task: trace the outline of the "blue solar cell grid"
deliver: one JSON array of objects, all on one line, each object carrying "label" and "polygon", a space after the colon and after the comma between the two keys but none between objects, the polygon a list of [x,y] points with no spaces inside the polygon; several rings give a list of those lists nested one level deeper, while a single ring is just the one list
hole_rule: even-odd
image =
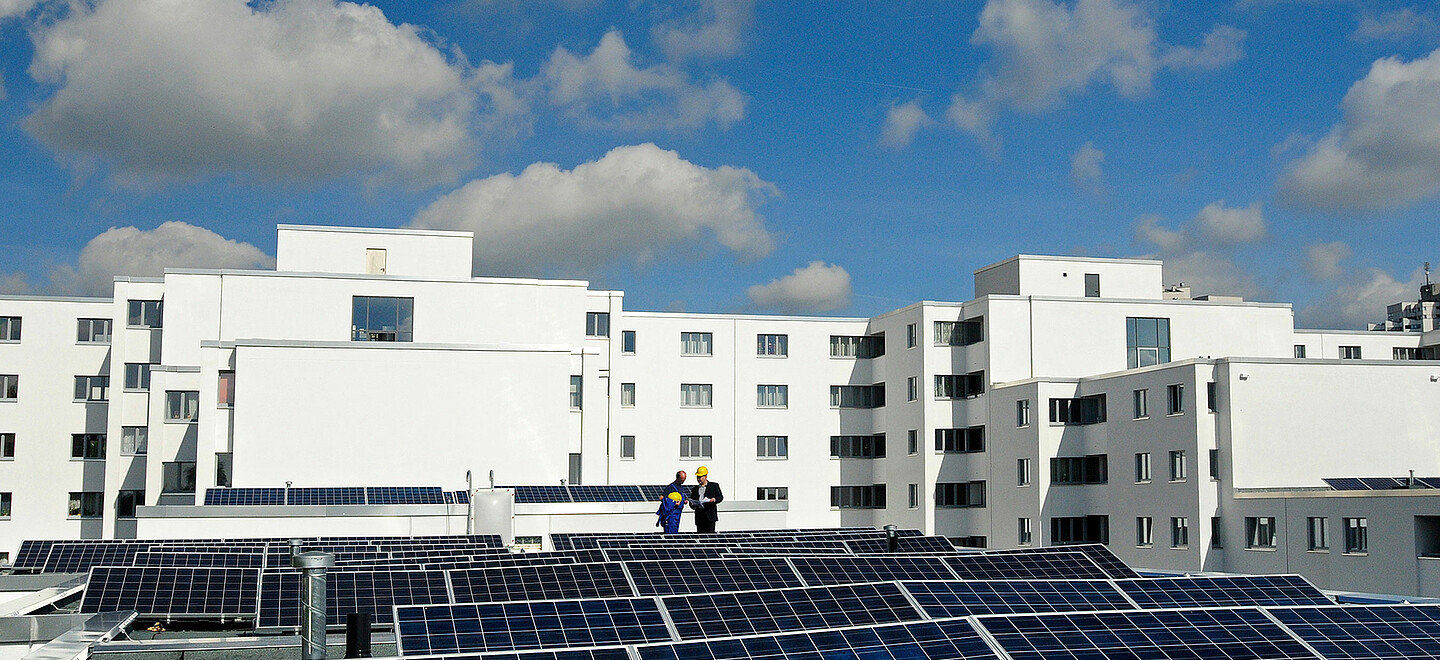
[{"label": "blue solar cell grid", "polygon": [[953,580],[956,576],[947,567],[943,558],[931,556],[891,556],[853,557],[837,556],[833,557],[791,557],[790,561],[806,584],[814,586],[893,580]]},{"label": "blue solar cell grid", "polygon": [[[346,612],[371,613],[374,623],[384,625],[392,622],[394,606],[402,605],[449,603],[449,597],[444,573],[440,571],[388,570],[372,571],[333,571],[327,575],[327,626],[344,626]],[[258,627],[299,627],[298,606],[301,575],[297,572],[265,573],[260,584]]]},{"label": "blue solar cell grid", "polygon": [[921,620],[925,617],[913,606],[899,587],[892,583],[879,583],[826,587],[688,595],[663,598],[663,604],[682,640],[788,632],[817,629],[840,628]]},{"label": "blue solar cell grid", "polygon": [[573,485],[567,487],[570,500],[576,502],[632,502],[645,501],[638,486],[612,485]]},{"label": "blue solar cell grid", "polygon": [[515,486],[515,502],[519,504],[542,503],[559,503],[571,501],[568,489],[563,486]]},{"label": "blue solar cell grid", "polygon": [[998,657],[966,620],[939,621],[731,639],[638,646],[640,660],[821,660],[990,660]]},{"label": "blue solar cell grid", "polygon": [[670,595],[719,591],[734,591],[805,586],[784,559],[746,558],[704,561],[684,560],[661,560],[638,562],[627,562],[625,566],[634,582],[639,595]]},{"label": "blue solar cell grid", "polygon": [[12,566],[16,570],[37,570],[43,567],[48,553],[55,543],[54,541],[26,540],[22,542]]},{"label": "blue solar cell grid", "polygon": [[138,552],[149,548],[148,544],[140,544],[132,542],[91,543],[83,542],[57,542],[52,546],[41,571],[47,573],[78,573],[85,572],[96,566],[129,566]]},{"label": "blue solar cell grid", "polygon": [[1070,545],[987,551],[983,555],[1022,555],[1077,552],[1083,553],[1097,566],[1101,568],[1109,577],[1118,579],[1137,578],[1141,576],[1121,560],[1107,547],[1101,544],[1078,544]]},{"label": "blue solar cell grid", "polygon": [[256,614],[259,571],[253,569],[175,567],[97,567],[92,570],[79,610],[86,613],[134,610],[142,616],[205,617],[252,617]]},{"label": "blue solar cell grid", "polygon": [[319,505],[326,506],[349,505],[366,505],[366,496],[365,489],[360,487],[307,487],[289,489],[287,503],[291,505]]},{"label": "blue solar cell grid", "polygon": [[1377,660],[1429,659],[1440,658],[1440,606],[1330,606],[1326,607],[1274,608],[1269,612],[1328,659],[1366,658]]},{"label": "blue solar cell grid", "polygon": [[1109,582],[1100,580],[1000,580],[968,581],[910,581],[901,583],[931,618],[961,617],[973,615],[1132,609],[1133,605]]},{"label": "blue solar cell grid", "polygon": [[672,640],[671,636],[654,598],[623,599],[418,606],[396,608],[397,642],[403,655],[499,651],[612,645]]},{"label": "blue solar cell grid", "polygon": [[445,491],[443,496],[446,505],[455,504],[455,493],[450,491]]},{"label": "blue solar cell grid", "polygon": [[1141,658],[1208,659],[1314,659],[1313,654],[1257,609],[1194,610],[1106,612],[1090,614],[1056,614],[993,616],[982,617],[977,620],[1014,660],[1135,659]]},{"label": "blue solar cell grid", "polygon": [[1295,575],[1241,576],[1163,578],[1124,580],[1117,582],[1121,589],[1142,608],[1237,606],[1328,605],[1333,602],[1302,577]]},{"label": "blue solar cell grid", "polygon": [[458,491],[454,491],[454,497],[457,504],[470,504],[470,494],[468,491],[460,490]]},{"label": "blue solar cell grid", "polygon": [[530,600],[624,597],[636,596],[631,587],[620,564],[614,562],[595,564],[562,564],[530,565],[496,568],[450,571],[449,575],[456,603],[479,603]]},{"label": "blue solar cell grid", "polygon": [[943,558],[957,576],[963,579],[1104,579],[1111,576],[1088,556],[1079,552],[1051,552],[1047,553],[985,554],[967,554]]},{"label": "blue solar cell grid", "polygon": [[277,506],[286,504],[285,488],[211,488],[206,490],[204,505],[209,506]]},{"label": "blue solar cell grid", "polygon": [[189,552],[152,552],[137,552],[132,561],[132,566],[175,567],[218,567],[241,568],[263,568],[265,557],[263,553]]},{"label": "blue solar cell grid", "polygon": [[669,483],[664,485],[640,485],[641,495],[643,501],[657,501],[667,493],[671,487]]},{"label": "blue solar cell grid", "polygon": [[438,487],[366,487],[366,494],[369,505],[415,504],[444,504],[443,490]]},{"label": "blue solar cell grid", "polygon": [[[955,553],[955,548],[946,538],[938,536],[921,536],[919,537],[899,537],[898,542],[898,551],[908,553]],[[868,538],[866,539],[845,540],[845,544],[855,553],[876,553],[888,551],[888,539],[882,538]]]}]

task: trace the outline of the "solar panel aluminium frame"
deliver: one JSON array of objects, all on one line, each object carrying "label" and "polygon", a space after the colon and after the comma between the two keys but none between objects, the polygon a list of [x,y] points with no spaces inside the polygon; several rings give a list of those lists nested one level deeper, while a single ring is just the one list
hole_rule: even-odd
[{"label": "solar panel aluminium frame", "polygon": [[1113,579],[1107,571],[1086,554],[1078,552],[1051,552],[1047,553],[1005,554],[990,554],[980,553],[943,557],[942,559],[959,579]]},{"label": "solar panel aluminium frame", "polygon": [[[585,599],[547,599],[478,603],[457,603],[395,606],[392,616],[395,623],[395,639],[398,655],[402,657],[431,654],[443,656],[500,653],[505,654],[536,650],[563,651],[658,641],[673,642],[678,636],[659,598],[644,596]],[[538,646],[465,650],[459,627],[452,624],[456,650],[435,651],[436,644],[430,643],[425,650],[412,647],[414,637],[405,630],[417,621],[424,624],[424,638],[430,640],[437,634],[449,634],[438,621],[455,621],[468,614],[473,609],[479,629],[462,633],[469,638],[485,638],[484,626],[485,614],[498,610],[505,612],[506,630],[496,632],[513,639],[513,634],[533,635]],[[569,630],[568,624],[581,623],[593,643],[574,645],[546,645],[545,637],[553,638],[556,628],[542,628],[538,621],[542,616],[547,624],[559,626],[558,630]],[[595,643],[593,631],[608,627],[591,625],[607,623],[617,636],[624,634],[621,629],[635,631],[648,638],[639,640],[602,640]],[[531,626],[515,626],[511,622],[525,619],[508,613],[520,609],[529,610]],[[450,612],[451,616],[443,618],[429,616],[430,612]],[[624,620],[625,614],[636,614],[635,623]],[[654,619],[641,620],[642,609],[645,616],[654,613]],[[613,605],[625,605],[619,613]],[[654,638],[662,632],[666,639]],[[551,631],[549,635],[539,634],[543,630]]]},{"label": "solar panel aluminium frame", "polygon": [[[620,562],[637,595],[669,596],[712,591],[746,591],[773,588],[803,587],[808,585],[792,564],[784,558],[741,558],[697,561],[685,560],[665,560]],[[686,579],[676,589],[668,578],[682,574]]]},{"label": "solar panel aluminium frame", "polygon": [[[904,580],[897,582],[920,609],[930,618],[938,619],[995,614],[1023,614],[1100,611],[1137,609],[1135,603],[1110,579],[995,579],[977,580],[963,579],[959,580]],[[1059,607],[1048,609],[1033,607],[1022,609],[1014,607],[1018,603],[1028,606],[1038,600],[1042,605],[1052,602],[1047,596],[1062,598],[1071,594],[1081,602],[1065,599]],[[979,605],[990,609],[1005,608],[1010,611],[1001,612],[972,610],[965,601],[964,595],[972,595]],[[945,596],[954,596],[957,602],[947,604]],[[953,608],[961,608],[963,612],[957,613]],[[1102,602],[1110,607],[1096,606]],[[994,593],[993,599],[985,597]],[[1036,599],[1028,598],[1032,593]]]},{"label": "solar panel aluminium frame", "polygon": [[1267,575],[1183,576],[1114,580],[1116,586],[1141,609],[1157,609],[1203,607],[1276,607],[1306,605],[1329,605],[1334,603],[1303,576],[1298,574]]},{"label": "solar panel aluminium frame", "polygon": [[805,584],[812,586],[819,586],[881,581],[940,579],[960,579],[942,557],[931,555],[897,555],[863,556],[834,555],[790,556],[785,558]]},{"label": "solar panel aluminium frame", "polygon": [[[623,563],[617,562],[597,563],[546,564],[474,569],[462,569],[446,571],[455,603],[478,603],[590,598],[633,597],[640,596]],[[556,577],[566,574],[572,576],[583,571],[590,582],[590,588],[579,588],[573,577],[567,581]],[[502,589],[505,597],[495,598],[496,589]],[[476,597],[481,590],[487,595],[484,599]],[[512,597],[517,591],[527,597]],[[533,587],[539,587],[539,592],[529,591]]]},{"label": "solar panel aluminium frame", "polygon": [[1001,657],[982,634],[971,618],[960,618],[844,628],[678,642],[634,645],[635,656],[640,660],[686,660],[692,658],[709,658],[717,660],[738,660],[786,658],[861,658],[867,660],[997,660]]},{"label": "solar panel aluminium frame", "polygon": [[1097,543],[1087,543],[1052,546],[1044,546],[991,550],[982,551],[978,554],[993,555],[1020,554],[1064,552],[1082,552],[1111,577],[1117,579],[1137,578],[1142,576],[1117,556],[1105,545]]},{"label": "solar panel aluminium frame", "polygon": [[1440,658],[1440,606],[1425,604],[1374,604],[1370,605],[1334,605],[1279,607],[1264,608],[1267,613],[1323,657],[1347,658],[1362,657],[1383,660],[1418,658]]},{"label": "solar panel aluminium frame", "polygon": [[[142,616],[175,619],[255,619],[259,612],[260,569],[241,568],[97,566],[91,569],[79,611],[92,612],[134,610]],[[205,605],[197,612],[195,607],[144,608],[145,603],[172,602],[166,600],[167,593],[159,588],[162,584],[176,586],[167,595],[172,599],[181,599],[187,604],[193,602],[198,588]],[[211,588],[217,575],[222,583],[218,595]],[[217,597],[221,603],[220,607],[211,607]],[[117,573],[121,579],[118,585],[112,582]],[[233,601],[236,606],[226,609],[224,604]],[[182,575],[190,575],[188,582],[178,578]],[[99,586],[99,593],[92,592]]]},{"label": "solar panel aluminium frame", "polygon": [[[706,592],[658,597],[672,624],[678,640],[687,640],[772,634],[920,621],[932,618],[918,606],[905,588],[897,582],[883,581],[855,584]],[[724,634],[711,634],[715,626],[724,626]],[[749,630],[736,630],[747,625]],[[837,624],[836,618],[845,618]]]},{"label": "solar panel aluminium frame", "polygon": [[[361,583],[367,580],[388,581],[388,593],[396,593],[397,578],[403,577],[405,587],[423,585],[423,590],[410,589],[405,592],[411,595],[401,600],[412,600],[398,605],[450,604],[454,599],[445,571],[431,570],[379,570],[330,571],[327,577],[327,628],[340,628],[346,626],[345,615],[348,611],[366,611],[374,615],[374,626],[384,628],[392,625],[396,598],[392,597],[389,603],[363,609],[356,604],[369,605],[383,599],[378,594],[383,590],[374,588],[363,593]],[[291,630],[299,627],[298,603],[302,574],[297,571],[263,572],[258,587],[256,629],[277,630]]]}]

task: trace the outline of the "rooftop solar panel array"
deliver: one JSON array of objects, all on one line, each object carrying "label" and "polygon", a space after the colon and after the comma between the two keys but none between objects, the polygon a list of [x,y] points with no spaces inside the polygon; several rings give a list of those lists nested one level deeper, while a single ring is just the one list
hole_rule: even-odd
[{"label": "rooftop solar panel array", "polygon": [[206,490],[204,505],[209,506],[277,506],[286,504],[286,493],[284,488],[243,488],[233,489],[213,488]]},{"label": "rooftop solar panel array", "polygon": [[[916,537],[901,537],[897,539],[898,551],[908,553],[955,553],[955,548],[946,538],[939,536],[918,536]],[[869,538],[865,539],[846,540],[845,544],[855,553],[879,553],[888,551],[888,539],[882,538]]]},{"label": "rooftop solar panel array", "polygon": [[999,554],[968,554],[942,558],[943,560],[960,579],[995,579],[1014,578],[1037,579],[1103,579],[1111,577],[1085,554],[1077,552],[1057,552],[1053,553]]},{"label": "rooftop solar panel array", "polygon": [[907,581],[902,585],[932,619],[975,615],[1132,609],[1133,605],[1110,582],[1099,580],[988,580],[984,581]]},{"label": "rooftop solar panel array", "polygon": [[1067,545],[999,550],[985,551],[986,555],[1035,554],[1066,552],[1079,552],[1084,554],[1088,557],[1110,577],[1120,579],[1141,577],[1140,575],[1122,561],[1103,544],[1077,544]]},{"label": "rooftop solar panel array", "polygon": [[444,491],[438,487],[301,487],[279,488],[249,487],[245,488],[208,488],[203,499],[206,506],[341,506],[364,505],[420,504],[469,504],[469,491]]},{"label": "rooftop solar panel array", "polygon": [[286,503],[290,505],[322,505],[327,506],[350,505],[362,505],[367,503],[365,489],[361,487],[332,487],[328,488],[288,488]]},{"label": "rooftop solar panel array", "polygon": [[1370,606],[1274,608],[1268,612],[1326,658],[1341,659],[1367,658],[1376,660],[1429,659],[1440,658],[1440,608],[1432,606]]},{"label": "rooftop solar panel array", "polygon": [[[450,601],[444,572],[438,571],[381,570],[377,571],[338,571],[327,574],[327,626],[344,626],[346,612],[371,613],[373,622],[381,625],[391,623],[395,605],[446,603]],[[299,627],[299,597],[301,576],[300,572],[264,573],[260,586],[257,625],[261,627]]]},{"label": "rooftop solar panel array", "polygon": [[626,562],[624,566],[634,582],[638,595],[668,595],[722,591],[732,591],[804,586],[800,578],[784,559],[756,558],[707,560],[705,561],[677,560],[660,560],[641,562]]},{"label": "rooftop solar panel array", "polygon": [[1253,605],[1269,606],[1290,605],[1327,605],[1333,602],[1302,577],[1297,575],[1277,575],[1273,576],[1244,576],[1198,577],[1140,579],[1117,581],[1118,586],[1136,603],[1143,608],[1161,608]]},{"label": "rooftop solar panel array", "polygon": [[637,595],[627,580],[621,564],[613,563],[545,565],[449,571],[449,575],[456,602],[465,603],[479,603],[530,600],[594,598]]},{"label": "rooftop solar panel array", "polygon": [[397,643],[403,655],[501,651],[631,644],[673,639],[655,600],[647,597],[579,601],[554,601],[400,607],[396,609]]},{"label": "rooftop solar panel array", "polygon": [[639,486],[615,485],[574,485],[566,487],[572,502],[635,502],[648,501],[643,495]]},{"label": "rooftop solar panel array", "polygon": [[128,543],[115,543],[97,544],[82,542],[71,543],[57,542],[51,548],[43,564],[42,573],[78,573],[85,572],[96,566],[127,566],[131,564],[135,555],[147,546]]},{"label": "rooftop solar panel array", "polygon": [[692,660],[702,658],[713,660],[852,660],[990,660],[998,657],[967,620],[953,620],[940,622],[928,622],[720,640],[637,646],[640,660]]},{"label": "rooftop solar panel array", "polygon": [[666,547],[662,548],[611,548],[598,551],[603,553],[606,560],[614,561],[654,560],[661,559],[715,559],[726,555],[730,549],[717,547]]},{"label": "rooftop solar panel array", "polygon": [[566,503],[571,501],[568,489],[563,486],[514,486],[515,493],[514,502],[518,504],[557,503]]},{"label": "rooftop solar panel array", "polygon": [[174,567],[97,567],[92,570],[79,610],[86,613],[134,610],[142,616],[189,617],[253,618],[256,614],[259,571],[254,569]]},{"label": "rooftop solar panel array", "polygon": [[246,553],[186,552],[163,552],[151,551],[136,553],[132,561],[132,566],[177,567],[220,567],[243,568],[264,568],[265,556],[262,552]]},{"label": "rooftop solar panel array", "polygon": [[367,504],[373,505],[444,504],[444,498],[442,489],[438,487],[366,487]]},{"label": "rooftop solar panel array", "polygon": [[983,617],[978,621],[1013,660],[1090,659],[1096,660],[1154,658],[1302,659],[1313,660],[1315,655],[1257,608],[1196,610],[1108,612],[1077,614],[1018,615]]},{"label": "rooftop solar panel array", "polygon": [[1413,487],[1409,477],[1346,477],[1342,478],[1326,478],[1322,480],[1334,490],[1384,490],[1416,488],[1427,489],[1440,488],[1440,477],[1415,477]]},{"label": "rooftop solar panel array", "polygon": [[942,558],[930,556],[875,556],[871,557],[793,557],[789,559],[805,583],[812,586],[895,580],[920,580],[955,579],[955,575],[947,567]]},{"label": "rooftop solar panel array", "polygon": [[924,618],[895,583],[869,584],[664,597],[663,604],[682,640],[786,632],[814,629],[837,628],[920,620]]}]

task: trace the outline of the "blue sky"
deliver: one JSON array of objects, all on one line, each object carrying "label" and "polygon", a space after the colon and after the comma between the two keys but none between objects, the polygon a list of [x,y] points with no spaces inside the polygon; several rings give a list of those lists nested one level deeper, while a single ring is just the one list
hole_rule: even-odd
[{"label": "blue sky", "polygon": [[872,315],[921,299],[968,300],[973,269],[1020,252],[1165,258],[1167,280],[1188,282],[1196,291],[1294,303],[1303,326],[1355,328],[1384,316],[1384,304],[1415,297],[1422,262],[1433,259],[1440,176],[1440,12],[1432,3],[1252,0],[1207,3],[1121,0],[853,1],[834,2],[511,0],[355,4],[323,0],[47,2],[0,0],[0,73],[3,77],[0,190],[6,203],[0,291],[104,295],[114,274],[155,274],[165,267],[268,267],[278,222],[474,230],[477,274],[576,277],[626,291],[629,309]]}]

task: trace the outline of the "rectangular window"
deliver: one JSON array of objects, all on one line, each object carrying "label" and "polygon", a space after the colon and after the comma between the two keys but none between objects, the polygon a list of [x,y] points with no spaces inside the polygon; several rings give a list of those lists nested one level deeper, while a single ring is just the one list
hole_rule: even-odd
[{"label": "rectangular window", "polygon": [[193,420],[198,416],[199,400],[199,391],[166,391],[166,421],[188,421]]},{"label": "rectangular window", "polygon": [[75,376],[74,400],[78,401],[99,402],[108,401],[109,376]]},{"label": "rectangular window", "polygon": [[831,486],[831,506],[835,508],[848,509],[885,509],[885,484],[857,486]]},{"label": "rectangular window", "polygon": [[1074,398],[1050,398],[1050,422],[1055,424],[1074,425],[1086,425],[1106,422],[1106,400],[1104,394]]},{"label": "rectangular window", "polygon": [[1084,277],[1085,297],[1091,297],[1096,298],[1100,297],[1100,274],[1086,273]]},{"label": "rectangular window", "polygon": [[713,334],[706,332],[682,332],[680,337],[681,343],[681,354],[691,356],[709,356],[713,354]]},{"label": "rectangular window", "polygon": [[112,319],[82,318],[77,320],[77,343],[110,344],[112,333]]},{"label": "rectangular window", "polygon": [[830,357],[865,358],[873,358],[883,356],[885,352],[883,333],[878,335],[852,336],[830,336]]},{"label": "rectangular window", "polygon": [[1148,452],[1134,454],[1135,478],[1135,483],[1146,483],[1152,481],[1151,454]]},{"label": "rectangular window", "polygon": [[634,460],[636,448],[635,436],[631,435],[622,435],[620,438],[621,442],[620,453],[621,460]]},{"label": "rectangular window", "polygon": [[1051,544],[1058,545],[1096,543],[1109,544],[1108,529],[1108,516],[1102,515],[1089,515],[1072,517],[1056,517],[1051,519]]},{"label": "rectangular window", "polygon": [[1170,327],[1168,318],[1155,318],[1127,317],[1126,322],[1127,344],[1127,363],[1129,368],[1137,368],[1170,362],[1171,356]]},{"label": "rectangular window", "polygon": [[870,408],[885,407],[885,387],[883,383],[875,385],[859,385],[831,386],[830,390],[831,398],[831,407],[840,408]]},{"label": "rectangular window", "polygon": [[981,342],[984,338],[983,320],[978,318],[973,320],[961,321],[934,321],[934,346],[965,346]]},{"label": "rectangular window", "polygon": [[622,331],[621,352],[624,354],[635,354],[636,350],[636,331],[630,330]]},{"label": "rectangular window", "polygon": [[163,306],[161,301],[151,300],[129,300],[128,305],[127,327],[140,328],[162,328]]},{"label": "rectangular window", "polygon": [[1362,352],[1360,346],[1347,346],[1343,345],[1339,347],[1340,359],[1362,359]]},{"label": "rectangular window", "polygon": [[1172,415],[1184,414],[1184,384],[1173,384],[1167,386],[1167,414]]},{"label": "rectangular window", "polygon": [[788,436],[757,436],[757,458],[783,459],[788,457]]},{"label": "rectangular window", "polygon": [[972,398],[983,394],[985,390],[983,370],[967,374],[959,375],[935,375],[935,391],[934,395],[936,399],[951,399]]},{"label": "rectangular window", "polygon": [[1328,518],[1324,517],[1307,517],[1307,549],[1310,551],[1328,551],[1329,547],[1328,542]]},{"label": "rectangular window", "polygon": [[985,481],[975,481],[973,482],[943,483],[936,483],[935,498],[937,507],[968,508],[977,508],[985,506]]},{"label": "rectangular window", "polygon": [[1140,547],[1148,547],[1153,546],[1153,518],[1149,517],[1136,517],[1136,545]]},{"label": "rectangular window", "polygon": [[835,458],[882,458],[886,455],[884,434],[876,434],[872,435],[842,435],[830,436],[830,457]]},{"label": "rectangular window", "polygon": [[1017,461],[1017,486],[1023,487],[1028,486],[1032,483],[1032,462],[1031,458],[1019,458]]},{"label": "rectangular window", "polygon": [[1212,480],[1220,480],[1220,472],[1219,449],[1208,449],[1209,467],[1209,475]]},{"label": "rectangular window", "polygon": [[788,357],[788,335],[782,334],[757,334],[757,355],[775,357]]},{"label": "rectangular window", "polygon": [[1218,383],[1214,382],[1207,382],[1207,410],[1212,413],[1218,411]]},{"label": "rectangular window", "polygon": [[1306,358],[1307,350],[1306,345],[1300,344],[1294,346],[1294,352],[1293,354],[1294,358],[1302,359]]},{"label": "rectangular window", "polygon": [[1188,469],[1185,450],[1169,451],[1170,481],[1183,481],[1187,479],[1188,473]]},{"label": "rectangular window", "polygon": [[70,492],[67,512],[67,516],[71,518],[97,518],[103,516],[103,492]]},{"label": "rectangular window", "polygon": [[586,336],[591,337],[610,337],[610,314],[607,312],[587,312],[586,317]]},{"label": "rectangular window", "polygon": [[907,402],[913,402],[918,400],[919,394],[918,376],[907,377]]},{"label": "rectangular window", "polygon": [[148,451],[148,427],[140,426],[123,426],[122,431],[120,451],[122,455],[145,455]]},{"label": "rectangular window", "polygon": [[916,347],[918,338],[917,337],[918,332],[916,323],[907,324],[906,333],[906,345],[907,349]]},{"label": "rectangular window", "polygon": [[913,483],[908,485],[908,508],[913,509],[917,509],[919,500],[919,485]]},{"label": "rectangular window", "polygon": [[194,493],[196,486],[196,462],[162,462],[162,493]]},{"label": "rectangular window", "polygon": [[233,453],[215,453],[215,473],[216,487],[232,487],[233,483]]},{"label": "rectangular window", "polygon": [[691,459],[708,459],[712,458],[712,436],[707,435],[697,436],[680,436],[680,457]]},{"label": "rectangular window", "polygon": [[21,334],[22,318],[13,316],[0,316],[0,342],[18,342],[21,338]]},{"label": "rectangular window", "polygon": [[0,460],[13,460],[15,457],[15,451],[16,437],[15,433],[0,433]]},{"label": "rectangular window", "polygon": [[106,452],[106,434],[72,434],[72,459],[104,460]]},{"label": "rectangular window", "polygon": [[961,428],[936,428],[935,433],[935,451],[950,453],[970,453],[981,452],[985,450],[985,426]]},{"label": "rectangular window", "polygon": [[1016,424],[1017,428],[1029,427],[1031,421],[1031,403],[1029,399],[1016,401]]},{"label": "rectangular window", "polygon": [[1031,518],[1018,518],[1018,526],[1017,545],[1031,545],[1033,542],[1033,527]]},{"label": "rectangular window", "polygon": [[1368,554],[1368,523],[1367,518],[1360,517],[1358,518],[1343,518],[1345,529],[1345,554]]},{"label": "rectangular window", "polygon": [[1187,517],[1171,517],[1171,548],[1184,548],[1189,546],[1189,526]]},{"label": "rectangular window", "polygon": [[413,297],[390,297],[354,296],[352,300],[352,341],[413,342]]},{"label": "rectangular window", "polygon": [[1075,457],[1059,457],[1051,458],[1051,484],[1102,484],[1108,482],[1108,460],[1106,454]]},{"label": "rectangular window", "polygon": [[788,385],[757,385],[757,407],[768,408],[784,408],[788,407]]},{"label": "rectangular window", "polygon": [[622,383],[620,390],[620,405],[623,407],[634,407],[636,404],[636,383]]},{"label": "rectangular window", "polygon": [[1213,548],[1219,549],[1223,548],[1222,518],[1218,517],[1211,517],[1210,522],[1211,546]]},{"label": "rectangular window", "polygon": [[757,487],[757,500],[762,501],[779,501],[788,500],[788,487]]},{"label": "rectangular window", "polygon": [[122,490],[118,492],[116,505],[117,511],[117,517],[126,519],[135,517],[137,507],[144,506],[144,490]]},{"label": "rectangular window", "polygon": [[569,378],[569,392],[570,408],[574,410],[578,410],[582,409],[583,403],[583,377],[578,375],[571,375]]},{"label": "rectangular window", "polygon": [[582,454],[578,453],[570,453],[568,456],[568,483],[571,485],[581,485],[583,482],[583,467]]},{"label": "rectangular window", "polygon": [[681,392],[681,401],[680,405],[683,407],[702,407],[707,408],[712,406],[712,399],[713,389],[711,384],[681,384],[680,388]]},{"label": "rectangular window", "polygon": [[12,401],[18,399],[18,384],[19,376],[15,374],[0,374],[0,400],[8,400]]},{"label": "rectangular window", "polygon": [[919,439],[919,431],[915,429],[911,429],[907,431],[907,454],[913,456],[918,454]]},{"label": "rectangular window", "polygon": [[150,386],[150,378],[152,365],[144,363],[126,363],[124,377],[124,389],[131,391],[148,391]]},{"label": "rectangular window", "polygon": [[217,406],[224,408],[233,408],[235,400],[235,371],[218,371],[217,398]]},{"label": "rectangular window", "polygon": [[1245,517],[1246,537],[1246,549],[1258,548],[1263,549],[1272,549],[1276,547],[1276,517]]},{"label": "rectangular window", "polygon": [[9,492],[0,492],[0,519],[9,519],[12,515],[12,507],[13,495]]},{"label": "rectangular window", "polygon": [[1148,417],[1148,389],[1137,389],[1132,392],[1133,404],[1133,419],[1143,419]]},{"label": "rectangular window", "polygon": [[1420,348],[1414,347],[1395,347],[1393,350],[1393,360],[1419,360],[1421,353]]}]

